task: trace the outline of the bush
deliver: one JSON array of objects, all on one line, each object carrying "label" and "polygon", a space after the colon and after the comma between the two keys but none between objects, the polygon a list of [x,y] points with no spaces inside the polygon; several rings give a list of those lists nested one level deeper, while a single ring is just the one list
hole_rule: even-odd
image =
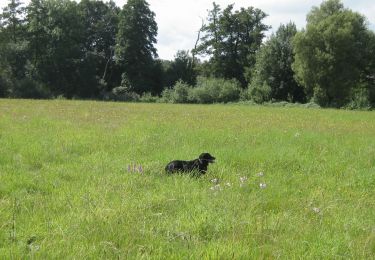
[{"label": "bush", "polygon": [[170,103],[173,101],[171,101],[173,93],[174,90],[171,88],[166,88],[162,91],[161,95],[160,102],[165,103]]},{"label": "bush", "polygon": [[250,84],[247,93],[248,91],[248,95],[249,99],[257,103],[262,103],[268,101],[270,101],[271,97],[272,88],[264,81],[262,85],[257,85],[257,83],[255,83],[255,81]]},{"label": "bush", "polygon": [[2,75],[0,75],[0,98],[2,97],[6,97],[8,93],[8,87],[9,85],[5,78],[2,77]]},{"label": "bush", "polygon": [[174,86],[171,98],[172,103],[188,103],[189,99],[188,98],[189,93],[191,90],[191,86],[181,81],[178,81]]},{"label": "bush", "polygon": [[155,103],[159,101],[159,97],[157,96],[151,96],[153,95],[149,92],[145,92],[147,93],[142,93],[144,94],[140,97],[139,101],[141,102],[150,103]]},{"label": "bush", "polygon": [[352,96],[351,100],[345,107],[345,108],[350,109],[370,109],[371,107],[370,96],[370,92],[366,86],[360,86],[360,87],[352,91],[351,97]]},{"label": "bush", "polygon": [[12,87],[11,86],[9,96],[13,98],[28,98],[43,99],[47,99],[52,97],[52,94],[50,90],[47,86],[42,83],[26,77],[22,79],[18,80],[14,80]]},{"label": "bush", "polygon": [[178,81],[171,90],[168,88],[163,90],[162,95],[161,101],[163,102],[170,103],[188,103],[189,101],[189,97],[188,99],[189,94],[191,91],[192,87],[185,83],[181,81]]},{"label": "bush", "polygon": [[120,87],[115,87],[111,92],[109,96],[109,98],[110,100],[119,101],[136,102],[140,100],[140,96],[137,93],[130,91],[129,92],[127,87],[119,86]]},{"label": "bush", "polygon": [[231,79],[233,80],[227,80],[219,78],[211,78],[199,77],[197,81],[197,86],[191,89],[189,93],[188,100],[197,103],[225,103],[239,101],[241,93],[241,89],[240,84],[237,80]]}]

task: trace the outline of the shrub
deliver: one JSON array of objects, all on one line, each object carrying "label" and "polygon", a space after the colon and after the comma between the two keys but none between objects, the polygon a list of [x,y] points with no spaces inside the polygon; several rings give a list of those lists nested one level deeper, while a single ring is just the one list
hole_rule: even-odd
[{"label": "shrub", "polygon": [[360,86],[360,87],[352,91],[351,97],[352,96],[351,100],[345,107],[345,108],[352,109],[370,109],[371,107],[370,96],[370,92],[366,86]]},{"label": "shrub", "polygon": [[191,91],[192,87],[185,83],[181,81],[178,81],[171,90],[168,88],[163,90],[162,95],[161,101],[163,102],[170,103],[188,103],[189,101],[189,94]]},{"label": "shrub", "polygon": [[26,77],[18,80],[14,80],[12,87],[11,87],[9,92],[9,96],[13,98],[27,98],[44,99],[51,98],[52,94],[48,87],[42,83]]},{"label": "shrub", "polygon": [[218,103],[222,102],[224,103],[237,101],[240,99],[241,91],[240,83],[234,79],[230,80],[226,80],[221,78],[213,78],[199,77],[197,81],[197,86],[191,89],[189,93],[188,100],[197,103]]},{"label": "shrub", "polygon": [[166,88],[162,91],[161,95],[160,102],[166,103],[170,103],[173,101],[171,101],[173,93],[173,89],[171,88]]},{"label": "shrub", "polygon": [[159,97],[158,96],[154,96],[149,92],[145,92],[147,93],[142,93],[144,94],[140,97],[139,101],[141,102],[150,103],[155,103],[159,101]]},{"label": "shrub", "polygon": [[173,92],[171,98],[172,103],[188,103],[188,95],[191,88],[192,87],[182,81],[178,81],[175,85],[173,89]]},{"label": "shrub", "polygon": [[264,81],[262,85],[258,85],[254,80],[249,86],[248,91],[248,96],[250,99],[251,100],[257,103],[262,103],[268,101],[270,101],[271,97],[272,88]]},{"label": "shrub", "polygon": [[109,94],[109,99],[112,100],[117,101],[121,101],[136,102],[140,100],[140,96],[137,93],[130,91],[129,92],[127,87],[119,86],[120,87],[116,87],[112,90],[110,96]]}]

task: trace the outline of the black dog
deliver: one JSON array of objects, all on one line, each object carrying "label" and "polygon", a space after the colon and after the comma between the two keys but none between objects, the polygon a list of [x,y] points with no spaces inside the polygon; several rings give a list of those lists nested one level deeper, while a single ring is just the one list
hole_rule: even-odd
[{"label": "black dog", "polygon": [[205,174],[209,163],[214,163],[216,158],[212,156],[208,153],[202,153],[199,157],[198,159],[193,160],[189,161],[175,160],[167,164],[166,168],[165,169],[167,173],[183,172],[189,172],[196,171],[200,173],[201,174]]}]

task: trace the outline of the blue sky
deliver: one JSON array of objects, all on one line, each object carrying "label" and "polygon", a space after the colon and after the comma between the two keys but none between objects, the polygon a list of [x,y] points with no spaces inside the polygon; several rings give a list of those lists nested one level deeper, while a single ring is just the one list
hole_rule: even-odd
[{"label": "blue sky", "polygon": [[[207,17],[207,10],[211,8],[213,0],[148,0],[151,8],[156,14],[156,19],[159,27],[158,42],[157,47],[160,58],[165,59],[172,59],[178,50],[186,50],[194,48],[197,32],[201,25],[201,19]],[[323,0],[215,0],[221,7],[225,7],[229,4],[234,3],[236,8],[252,6],[261,9],[269,15],[264,22],[272,27],[270,33],[278,28],[281,23],[286,23],[290,21],[294,21],[299,29],[305,27],[305,22],[306,14],[310,11],[312,6],[319,6]],[[346,7],[363,14],[367,17],[371,29],[375,30],[375,0],[342,0]],[[124,5],[127,0],[115,0],[118,6]],[[4,0],[0,0],[0,7],[6,5],[8,1]],[[23,1],[28,2],[28,0]]]}]

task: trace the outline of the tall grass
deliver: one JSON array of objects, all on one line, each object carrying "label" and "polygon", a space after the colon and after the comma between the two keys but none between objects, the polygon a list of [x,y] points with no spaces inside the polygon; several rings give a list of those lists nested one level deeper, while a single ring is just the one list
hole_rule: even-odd
[{"label": "tall grass", "polygon": [[[366,259],[375,257],[375,114],[371,112],[357,112],[294,108],[278,108],[231,105],[210,105],[133,104],[72,101],[50,101],[0,100],[0,258],[76,258],[176,258],[208,259],[249,258],[343,258]],[[201,179],[183,175],[166,176],[163,171],[165,164],[172,159],[192,159],[206,151],[214,155],[218,160]],[[142,165],[143,173],[128,170],[128,165]],[[219,178],[219,187],[210,180]]]}]

